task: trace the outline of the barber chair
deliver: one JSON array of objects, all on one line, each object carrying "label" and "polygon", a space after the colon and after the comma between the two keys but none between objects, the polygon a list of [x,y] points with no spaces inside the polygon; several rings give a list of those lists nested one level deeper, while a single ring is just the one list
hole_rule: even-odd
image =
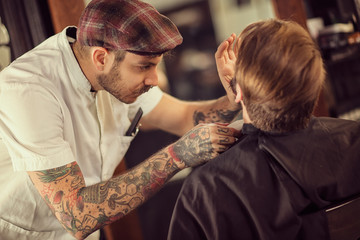
[{"label": "barber chair", "polygon": [[327,216],[330,235],[330,240],[360,240],[360,194],[359,196],[354,197],[349,200],[328,208],[326,210],[326,214]]}]

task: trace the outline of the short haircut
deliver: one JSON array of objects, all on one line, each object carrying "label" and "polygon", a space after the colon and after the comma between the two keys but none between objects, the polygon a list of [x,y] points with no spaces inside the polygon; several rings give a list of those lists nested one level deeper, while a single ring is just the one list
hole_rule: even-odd
[{"label": "short haircut", "polygon": [[245,28],[240,35],[238,45],[238,56],[236,66],[236,78],[242,91],[243,97],[243,101],[253,125],[258,128],[264,131],[275,132],[285,132],[299,130],[307,127],[325,79],[325,71],[320,51],[306,30],[295,22],[272,19],[254,23]]}]

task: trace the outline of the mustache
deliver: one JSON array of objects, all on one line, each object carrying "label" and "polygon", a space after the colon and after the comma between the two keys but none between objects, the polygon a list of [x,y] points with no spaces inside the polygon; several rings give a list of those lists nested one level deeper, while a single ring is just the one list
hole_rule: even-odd
[{"label": "mustache", "polygon": [[149,91],[153,86],[145,86],[139,90],[138,93],[138,94],[142,94]]}]

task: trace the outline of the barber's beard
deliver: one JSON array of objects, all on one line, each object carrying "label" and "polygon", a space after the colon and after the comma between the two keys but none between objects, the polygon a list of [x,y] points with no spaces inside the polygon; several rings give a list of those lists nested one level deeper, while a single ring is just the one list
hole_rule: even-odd
[{"label": "barber's beard", "polygon": [[152,86],[144,86],[138,89],[131,92],[126,92],[127,90],[125,82],[126,80],[122,79],[120,74],[116,71],[116,68],[113,68],[110,72],[109,74],[102,74],[97,76],[97,80],[99,84],[100,85],[108,92],[120,101],[129,104],[134,102],[139,96],[148,91],[149,91]]},{"label": "barber's beard", "polygon": [[139,90],[135,92],[136,94],[141,95],[144,93],[149,91],[152,87],[153,86],[143,86],[143,87],[139,89]]}]

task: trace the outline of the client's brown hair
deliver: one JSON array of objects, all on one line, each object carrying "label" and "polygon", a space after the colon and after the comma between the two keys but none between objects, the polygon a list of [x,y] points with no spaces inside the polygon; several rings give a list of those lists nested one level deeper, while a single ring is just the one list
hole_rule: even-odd
[{"label": "client's brown hair", "polygon": [[236,78],[242,91],[244,105],[245,105],[249,116],[254,126],[264,131],[272,131],[283,132],[296,130],[305,128],[307,126],[323,84],[325,77],[325,72],[320,52],[307,31],[295,22],[271,19],[254,23],[245,28],[243,32],[240,34],[238,56],[236,67]]}]

